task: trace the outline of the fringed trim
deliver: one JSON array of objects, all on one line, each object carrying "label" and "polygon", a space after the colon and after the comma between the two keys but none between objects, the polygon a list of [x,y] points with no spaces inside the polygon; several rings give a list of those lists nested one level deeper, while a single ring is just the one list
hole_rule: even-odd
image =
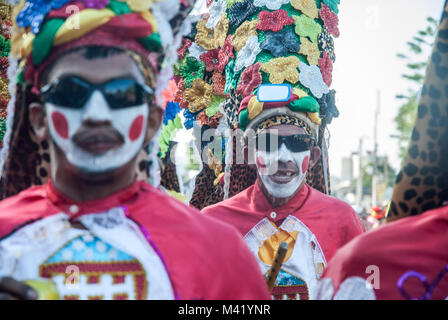
[{"label": "fringed trim", "polygon": [[10,99],[7,107],[6,130],[3,142],[3,147],[0,153],[0,170],[2,177],[3,175],[5,162],[9,152],[11,140],[13,122],[14,118],[15,105],[16,101],[16,90],[17,80],[16,76],[18,67],[18,60],[9,55],[9,65],[8,69],[7,74],[9,80],[9,84],[8,91],[9,89]]}]

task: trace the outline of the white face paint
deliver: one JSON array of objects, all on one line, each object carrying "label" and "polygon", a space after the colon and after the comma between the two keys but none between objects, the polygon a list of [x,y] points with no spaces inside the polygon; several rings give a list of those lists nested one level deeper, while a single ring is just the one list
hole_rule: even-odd
[{"label": "white face paint", "polygon": [[[292,152],[286,148],[285,144],[282,144],[279,151],[270,152],[258,151],[256,153],[256,161],[257,169],[263,183],[270,195],[276,198],[287,198],[293,195],[297,190],[305,178],[308,170],[310,155],[310,151],[298,152]],[[291,161],[297,165],[298,173],[290,182],[282,184],[274,182],[270,177],[277,172],[278,162],[286,162]]]},{"label": "white face paint", "polygon": [[[109,105],[100,91],[94,91],[85,106],[81,109],[74,109],[57,106],[51,103],[46,103],[46,112],[51,136],[53,140],[65,154],[69,162],[76,167],[84,171],[91,173],[97,173],[106,172],[120,167],[127,163],[138,154],[142,147],[145,135],[149,110],[148,105],[144,104],[126,108],[114,110],[110,109]],[[109,121],[114,128],[122,135],[124,142],[120,147],[108,151],[102,154],[93,154],[86,151],[77,146],[73,141],[74,136],[82,125],[87,120],[100,122],[105,121]]]}]

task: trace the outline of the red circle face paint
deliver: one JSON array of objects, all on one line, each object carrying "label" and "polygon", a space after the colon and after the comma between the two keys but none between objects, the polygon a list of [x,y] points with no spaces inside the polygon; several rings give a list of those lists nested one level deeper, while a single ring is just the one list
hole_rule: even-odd
[{"label": "red circle face paint", "polygon": [[64,139],[68,139],[68,122],[65,116],[60,112],[56,111],[51,114],[51,117],[56,133]]},{"label": "red circle face paint", "polygon": [[141,116],[136,117],[132,123],[132,124],[129,131],[129,137],[131,141],[134,141],[138,139],[142,133],[143,127],[144,118],[143,115],[139,115]]},{"label": "red circle face paint", "polygon": [[308,170],[309,162],[309,156],[306,156],[302,163],[302,173],[303,173],[307,172],[305,171]]}]

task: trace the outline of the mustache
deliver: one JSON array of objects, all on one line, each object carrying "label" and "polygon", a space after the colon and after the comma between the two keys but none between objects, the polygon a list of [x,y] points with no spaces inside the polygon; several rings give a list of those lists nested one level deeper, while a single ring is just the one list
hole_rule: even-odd
[{"label": "mustache", "polygon": [[125,142],[125,140],[121,133],[118,130],[111,126],[92,127],[88,127],[82,126],[84,127],[79,128],[72,138],[73,142],[77,144],[101,142],[110,143],[119,143],[121,144]]}]

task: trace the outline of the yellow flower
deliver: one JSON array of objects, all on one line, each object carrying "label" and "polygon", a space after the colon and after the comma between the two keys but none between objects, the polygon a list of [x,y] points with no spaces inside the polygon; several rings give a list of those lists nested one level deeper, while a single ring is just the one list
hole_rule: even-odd
[{"label": "yellow flower", "polygon": [[307,115],[310,120],[314,123],[318,125],[321,125],[321,118],[319,117],[319,113],[317,112],[313,113],[307,112]]},{"label": "yellow flower", "polygon": [[294,56],[287,57],[282,57],[274,59],[266,63],[262,64],[261,69],[265,72],[269,74],[269,81],[273,84],[279,84],[284,83],[285,80],[293,84],[297,83],[299,80],[299,73],[297,69],[300,65],[300,61],[298,57]]},{"label": "yellow flower", "polygon": [[208,29],[206,26],[207,20],[202,20],[197,23],[197,33],[195,38],[195,42],[202,47],[207,50],[212,50],[224,45],[226,38],[229,25],[229,21],[226,17],[226,14],[223,14],[223,16],[214,29]]},{"label": "yellow flower", "polygon": [[301,44],[299,53],[304,55],[307,56],[307,59],[310,65],[318,65],[320,56],[320,52],[317,44],[314,43],[310,41],[305,37],[300,37]]},{"label": "yellow flower", "polygon": [[309,17],[313,19],[317,19],[319,17],[318,10],[315,0],[291,0],[291,4],[294,8],[299,10]]},{"label": "yellow flower", "polygon": [[257,31],[256,33],[257,28],[256,26],[258,22],[258,20],[256,19],[251,21],[246,21],[238,27],[235,33],[232,37],[232,44],[233,44],[236,51],[240,51],[245,45],[250,36],[258,36]]},{"label": "yellow flower", "polygon": [[191,88],[185,91],[184,96],[185,100],[188,102],[188,107],[191,113],[196,113],[206,108],[210,105],[211,101],[211,95],[213,90],[212,86],[208,84],[203,80],[198,78],[199,79],[195,79]]},{"label": "yellow flower", "polygon": [[248,104],[248,116],[249,120],[252,120],[253,119],[262,112],[264,104],[264,103],[258,101],[257,97],[255,96],[253,96],[250,100]]},{"label": "yellow flower", "polygon": [[300,99],[304,97],[306,97],[309,95],[306,92],[298,88],[294,88],[293,90],[293,94],[297,95],[299,98]]}]

